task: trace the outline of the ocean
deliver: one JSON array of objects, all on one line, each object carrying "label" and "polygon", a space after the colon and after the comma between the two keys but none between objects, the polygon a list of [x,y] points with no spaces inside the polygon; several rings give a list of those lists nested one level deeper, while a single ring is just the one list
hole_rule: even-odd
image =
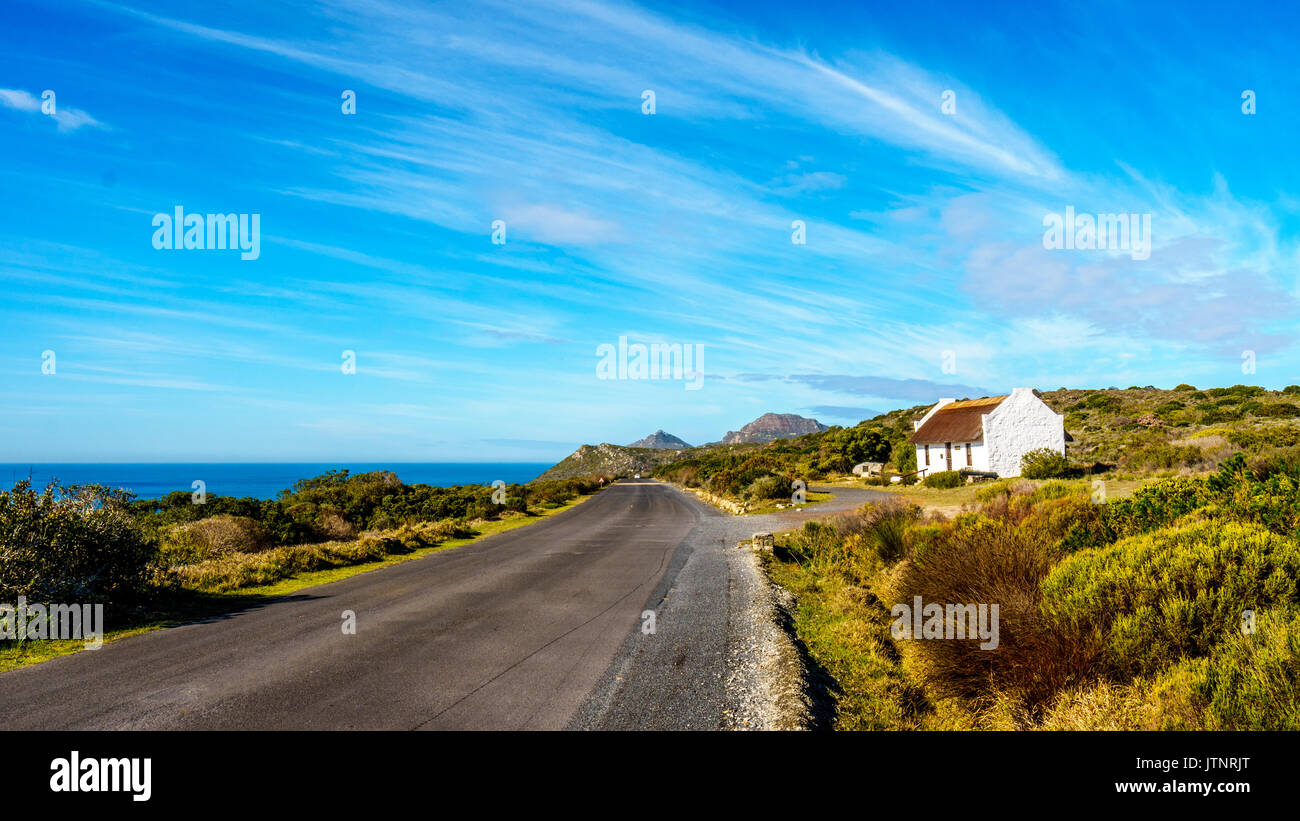
[{"label": "ocean", "polygon": [[30,477],[35,488],[42,490],[53,477],[62,485],[97,484],[128,490],[143,499],[161,497],[173,491],[193,492],[194,481],[204,481],[207,495],[272,499],[299,479],[310,478],[335,469],[347,469],[353,474],[382,470],[393,471],[404,483],[443,486],[474,484],[490,484],[499,478],[509,484],[530,481],[550,467],[550,463],[126,463],[6,464],[0,464],[0,490],[9,490],[19,481]]}]

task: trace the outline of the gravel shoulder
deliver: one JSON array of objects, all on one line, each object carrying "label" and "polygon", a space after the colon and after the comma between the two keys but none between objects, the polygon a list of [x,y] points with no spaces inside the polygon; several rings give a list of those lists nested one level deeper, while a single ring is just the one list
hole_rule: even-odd
[{"label": "gravel shoulder", "polygon": [[885,496],[876,490],[826,487],[836,498],[802,510],[785,510],[770,515],[730,516],[665,483],[665,491],[676,494],[694,509],[698,521],[677,549],[667,572],[644,606],[654,613],[654,633],[636,630],[625,641],[606,674],[569,725],[571,729],[782,730],[817,727],[823,722],[824,708],[801,651],[787,630],[790,604],[788,593],[770,583],[751,549],[736,546],[756,532],[789,530],[808,520],[851,509]]}]

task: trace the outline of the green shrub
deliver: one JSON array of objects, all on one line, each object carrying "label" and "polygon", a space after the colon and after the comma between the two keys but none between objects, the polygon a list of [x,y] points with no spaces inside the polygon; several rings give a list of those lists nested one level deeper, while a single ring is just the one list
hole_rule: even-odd
[{"label": "green shrub", "polygon": [[1203,656],[1240,626],[1243,611],[1295,603],[1300,589],[1300,545],[1255,525],[1230,522],[1200,522],[1128,538],[1110,547],[1087,550],[1063,559],[1043,581],[1043,613],[1068,632],[1104,641],[1107,662],[1113,671],[1130,676],[1153,673],[1185,656]]},{"label": "green shrub", "polygon": [[1255,473],[1242,454],[1236,454],[1222,465],[1219,472],[1205,479],[1205,489],[1212,499],[1206,510],[1208,516],[1258,523],[1278,534],[1300,539],[1300,464],[1293,462],[1267,461],[1256,462],[1258,469],[1269,473]]},{"label": "green shrub", "polygon": [[1183,383],[1172,389],[1175,391],[1196,391],[1197,389],[1193,386],[1189,384]]},{"label": "green shrub", "polygon": [[1000,479],[977,489],[975,496],[977,502],[982,504],[990,502],[999,497],[1009,495],[1011,487],[1015,480],[1011,479]]},{"label": "green shrub", "polygon": [[1159,442],[1147,445],[1129,455],[1125,460],[1126,467],[1133,470],[1167,470],[1184,467],[1194,467],[1207,462],[1205,451],[1194,445],[1172,445],[1166,442]]},{"label": "green shrub", "polygon": [[1300,614],[1291,609],[1256,613],[1255,633],[1244,633],[1239,630],[1220,644],[1209,658],[1191,659],[1164,672],[1153,689],[1167,706],[1163,724],[1166,729],[1249,730],[1300,730]]},{"label": "green shrub", "polygon": [[891,457],[899,473],[911,473],[917,469],[916,450],[915,446],[906,440],[894,441],[891,451]]},{"label": "green shrub", "polygon": [[963,478],[958,471],[943,471],[927,475],[923,481],[923,485],[927,487],[942,489],[949,489],[959,487],[963,482]]},{"label": "green shrub", "polygon": [[890,444],[881,431],[872,428],[856,427],[844,429],[831,429],[822,436],[815,459],[816,466],[823,472],[849,473],[856,464],[866,461],[883,462],[889,458],[891,450]]},{"label": "green shrub", "polygon": [[1070,475],[1071,469],[1068,458],[1063,454],[1048,448],[1042,448],[1025,453],[1021,459],[1021,476],[1027,479],[1041,479],[1064,478]]},{"label": "green shrub", "polygon": [[844,539],[858,538],[855,544],[869,550],[882,564],[890,564],[902,558],[907,551],[907,534],[909,529],[919,518],[921,510],[918,506],[891,502],[882,504],[867,504],[851,514],[843,514],[831,520],[837,531]]},{"label": "green shrub", "polygon": [[235,552],[258,552],[272,546],[269,538],[259,523],[251,518],[221,514],[192,522],[172,526],[165,531],[160,546],[159,562],[165,566],[187,564]]},{"label": "green shrub", "polygon": [[1107,543],[1109,533],[1103,518],[1103,505],[1094,504],[1087,496],[1070,495],[1046,500],[1033,506],[1032,510],[1019,522],[1021,527],[1034,534],[1043,543],[1053,545],[1057,553],[1072,552],[1082,548]]},{"label": "green shrub", "polygon": [[844,540],[839,532],[830,524],[814,520],[805,522],[802,528],[788,536],[781,547],[784,554],[796,561],[824,571],[831,566],[841,563],[845,557]]},{"label": "green shrub", "polygon": [[68,487],[59,489],[52,483],[41,493],[35,493],[28,481],[21,481],[10,491],[0,492],[0,600],[13,604],[19,595],[35,602],[81,603],[111,599],[115,604],[130,600],[143,590],[149,565],[157,548],[145,538],[126,507],[126,494],[98,487]]},{"label": "green shrub", "polygon": [[1240,412],[1218,407],[1202,407],[1199,412],[1199,420],[1200,424],[1212,425],[1236,420],[1240,418]]},{"label": "green shrub", "polygon": [[745,494],[748,498],[756,500],[767,500],[784,498],[790,495],[790,482],[783,477],[773,476],[766,476],[755,480],[747,489]]},{"label": "green shrub", "polygon": [[1300,416],[1300,407],[1292,403],[1282,402],[1276,403],[1262,404],[1259,408],[1254,411],[1254,415],[1264,418],[1292,418]]},{"label": "green shrub", "polygon": [[1208,504],[1213,496],[1203,480],[1189,477],[1173,477],[1149,483],[1136,489],[1130,496],[1108,502],[1103,509],[1103,518],[1110,541],[1166,526],[1185,515]]},{"label": "green shrub", "polygon": [[1068,409],[1073,410],[1096,410],[1104,412],[1117,412],[1122,406],[1122,401],[1117,397],[1109,394],[1098,392],[1089,392],[1084,398]]},{"label": "green shrub", "polygon": [[1245,428],[1228,431],[1225,435],[1232,444],[1245,449],[1252,450],[1267,446],[1283,447],[1300,442],[1300,429],[1292,425],[1279,425],[1266,427]]}]

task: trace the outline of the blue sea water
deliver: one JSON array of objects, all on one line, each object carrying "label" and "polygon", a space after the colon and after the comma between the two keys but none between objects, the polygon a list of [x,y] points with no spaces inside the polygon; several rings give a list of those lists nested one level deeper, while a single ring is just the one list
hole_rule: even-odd
[{"label": "blue sea water", "polygon": [[195,480],[204,481],[207,495],[272,499],[299,479],[310,478],[337,469],[347,469],[353,474],[382,470],[394,472],[404,483],[443,486],[474,484],[489,484],[498,479],[511,483],[529,482],[551,466],[547,463],[156,463],[112,463],[14,464],[0,464],[0,490],[9,490],[19,481],[30,478],[37,489],[43,489],[51,479],[57,478],[60,485],[97,484],[128,490],[140,498],[159,498],[173,491],[192,492]]}]

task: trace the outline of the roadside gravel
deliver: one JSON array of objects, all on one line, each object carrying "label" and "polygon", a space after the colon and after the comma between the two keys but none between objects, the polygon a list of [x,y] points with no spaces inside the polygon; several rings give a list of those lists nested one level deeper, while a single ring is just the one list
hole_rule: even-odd
[{"label": "roadside gravel", "polygon": [[675,488],[697,512],[697,524],[677,548],[667,573],[644,607],[656,615],[653,634],[637,629],[627,638],[603,679],[569,725],[573,729],[613,729],[786,730],[819,726],[824,710],[807,679],[802,654],[786,629],[790,604],[788,594],[769,583],[748,543],[754,532],[790,530],[811,519],[854,508],[886,494],[865,489],[809,488],[836,494],[834,499],[802,509],[747,516],[728,515]]}]

